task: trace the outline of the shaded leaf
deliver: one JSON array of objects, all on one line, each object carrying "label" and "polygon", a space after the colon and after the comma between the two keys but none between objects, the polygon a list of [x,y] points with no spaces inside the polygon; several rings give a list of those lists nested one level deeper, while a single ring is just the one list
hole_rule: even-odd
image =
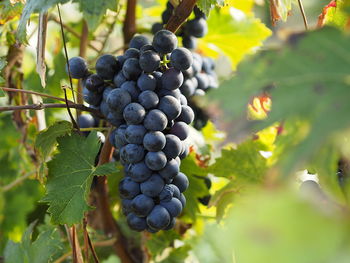
[{"label": "shaded leaf", "polygon": [[59,153],[54,156],[53,160],[48,163],[49,172],[47,186],[47,194],[41,201],[49,203],[49,207],[48,211],[51,215],[54,223],[70,225],[81,221],[85,212],[92,208],[87,204],[87,200],[92,180],[94,175],[107,175],[112,173],[117,170],[110,163],[96,168],[94,165],[95,159],[100,147],[100,143],[95,132],[91,132],[87,138],[74,134],[58,138],[58,149]]},{"label": "shaded leaf", "polygon": [[198,0],[196,4],[200,9],[201,10],[208,16],[211,9],[217,6],[223,7],[225,3],[225,1],[223,0]]},{"label": "shaded leaf", "polygon": [[30,262],[42,263],[53,262],[54,256],[62,250],[61,242],[58,235],[56,235],[56,229],[52,227],[48,230],[41,232],[35,241],[31,241],[31,236],[35,225],[35,221],[34,223],[30,224],[26,231],[23,235],[21,243],[16,243],[12,241],[8,242],[5,249],[5,262],[9,263]]},{"label": "shaded leaf", "polygon": [[118,3],[118,1],[116,0],[102,0],[98,1],[92,0],[73,0],[73,2],[77,2],[80,4],[80,8],[83,13],[84,17],[88,24],[89,28],[91,31],[95,30],[101,21],[102,18],[108,9],[116,11]]},{"label": "shaded leaf", "polygon": [[21,16],[20,22],[19,22],[16,35],[17,40],[22,43],[27,43],[26,34],[26,29],[27,23],[32,13],[46,12],[49,8],[55,5],[60,3],[61,4],[68,2],[70,0],[27,0]]},{"label": "shaded leaf", "polygon": [[[289,158],[283,157],[289,160],[285,167],[285,171],[290,171],[309,159],[312,154],[317,153],[317,149],[336,131],[349,127],[350,123],[347,112],[350,112],[350,105],[348,101],[350,94],[349,74],[350,56],[348,45],[350,38],[333,28],[324,28],[320,30],[306,34],[293,35],[290,40],[291,46],[279,51],[269,51],[253,60],[241,64],[237,76],[233,78],[211,94],[220,98],[220,103],[231,115],[233,119],[244,119],[247,104],[252,96],[268,91],[272,99],[272,107],[267,119],[263,121],[247,123],[245,127],[252,126],[256,131],[278,121],[292,119],[306,122],[303,132],[303,138],[302,143],[291,145],[294,147],[288,151]],[[231,129],[231,134],[237,133],[238,129]],[[318,43],[318,48],[315,48],[315,43]],[[243,127],[237,124],[236,127]]]},{"label": "shaded leaf", "polygon": [[180,239],[181,238],[179,234],[173,230],[169,231],[162,231],[152,235],[151,236],[147,241],[146,245],[148,249],[152,256],[152,257],[156,257],[156,256],[161,254],[166,248],[171,246],[172,242],[176,239]]},{"label": "shaded leaf", "polygon": [[37,135],[35,143],[35,147],[41,151],[43,155],[43,159],[46,160],[49,155],[52,151],[54,147],[57,143],[57,138],[61,137],[71,132],[72,128],[72,124],[70,122],[66,121],[60,121],[55,123],[45,130],[41,132]]}]

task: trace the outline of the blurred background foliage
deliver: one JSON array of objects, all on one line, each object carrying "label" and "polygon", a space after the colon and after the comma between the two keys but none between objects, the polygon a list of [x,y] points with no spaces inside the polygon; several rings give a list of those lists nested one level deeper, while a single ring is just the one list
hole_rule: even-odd
[{"label": "blurred background foliage", "polygon": [[[122,171],[108,179],[112,212],[127,240],[130,248],[142,246],[153,262],[248,262],[296,262],[300,263],[329,262],[349,262],[349,186],[348,181],[350,145],[349,118],[350,53],[349,48],[349,1],[336,1],[336,5],[325,9],[330,0],[310,0],[303,3],[308,22],[309,31],[305,31],[297,0],[264,1],[260,0],[234,0],[222,1],[202,0],[198,4],[210,14],[208,20],[209,32],[199,43],[198,52],[214,58],[221,83],[220,88],[199,99],[198,104],[204,106],[211,119],[201,131],[191,130],[192,153],[182,162],[181,170],[189,176],[190,188],[186,191],[187,205],[176,230],[147,235],[130,232],[121,213],[117,187]],[[124,47],[122,28],[126,11],[126,2],[113,0],[89,1],[78,0],[22,1],[3,0],[0,4],[0,69],[4,75],[0,79],[0,86],[6,85],[10,74],[12,87],[63,97],[62,86],[69,84],[65,70],[65,59],[56,4],[60,2],[69,57],[79,55],[84,22],[89,27],[86,56],[91,66],[100,54],[122,54]],[[63,225],[54,225],[47,211],[47,205],[39,202],[46,194],[45,178],[38,176],[46,173],[45,160],[34,145],[38,132],[38,117],[34,112],[23,112],[18,116],[5,112],[0,112],[0,256],[8,262],[71,262],[71,250]],[[149,35],[152,24],[159,21],[166,2],[141,0],[137,4],[137,32]],[[36,70],[36,50],[38,30],[38,12],[49,11],[45,57],[46,69],[46,87],[42,86],[40,77]],[[87,227],[99,257],[103,263],[121,262],[111,247],[112,241],[99,230]],[[49,109],[44,112],[47,126],[53,125],[57,121],[70,119],[65,109]],[[22,103],[19,96],[0,93],[0,106]],[[299,186],[307,178],[315,178],[320,186],[304,190]],[[24,56],[20,68],[10,63],[15,55]],[[211,195],[208,206],[201,204],[198,199]],[[79,242],[83,243],[82,226],[78,226]],[[211,188],[204,182],[207,177],[211,179]],[[56,156],[55,138],[51,150]],[[13,52],[16,48],[22,50],[20,54]],[[324,13],[321,27],[319,16]],[[45,97],[43,102],[54,102]],[[18,48],[19,42],[27,43]]]}]

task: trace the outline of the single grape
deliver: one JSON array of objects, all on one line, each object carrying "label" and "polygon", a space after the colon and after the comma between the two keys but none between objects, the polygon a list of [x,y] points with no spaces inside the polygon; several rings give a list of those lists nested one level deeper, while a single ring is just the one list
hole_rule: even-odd
[{"label": "single grape", "polygon": [[122,179],[119,184],[119,192],[121,197],[127,199],[131,199],[138,195],[140,192],[140,184],[136,182],[134,182],[131,178],[127,177],[126,177]]},{"label": "single grape", "polygon": [[178,199],[179,199],[182,204],[183,207],[187,206],[186,205],[186,199],[184,195],[184,194],[181,193]]},{"label": "single grape", "polygon": [[115,74],[120,70],[120,64],[118,60],[112,55],[106,54],[107,55],[103,55],[97,59],[95,67],[96,69],[97,74],[103,79],[106,80],[111,80],[113,79]]},{"label": "single grape", "polygon": [[141,69],[145,71],[146,73],[150,73],[158,69],[159,68],[161,59],[157,53],[151,50],[146,50],[148,51],[143,52],[140,57],[139,62]]},{"label": "single grape", "polygon": [[171,181],[179,172],[180,171],[180,167],[176,160],[174,159],[170,159],[167,163],[164,168],[158,171],[159,175],[167,182]]},{"label": "single grape", "polygon": [[122,69],[122,71],[125,77],[130,80],[138,78],[142,72],[142,70],[139,65],[139,60],[135,58],[128,58],[124,63]]},{"label": "single grape", "polygon": [[151,44],[148,38],[142,35],[136,35],[131,39],[129,44],[129,48],[134,48],[139,50],[145,45]]},{"label": "single grape", "polygon": [[119,89],[113,89],[109,94],[107,98],[107,102],[110,109],[112,110],[119,111],[123,111],[126,106],[130,103],[131,103],[131,98],[130,94],[126,91]]},{"label": "single grape", "polygon": [[152,170],[156,171],[160,170],[164,168],[167,162],[167,158],[165,154],[161,151],[157,151],[159,152],[148,152],[145,157],[145,162],[148,167]]},{"label": "single grape", "polygon": [[161,88],[163,89],[158,90],[158,96],[162,97],[167,96],[171,96],[179,100],[181,95],[181,93],[180,89],[176,89],[172,90],[165,89]]},{"label": "single grape", "polygon": [[181,140],[185,140],[189,135],[189,129],[188,125],[184,122],[180,121],[181,122],[175,122],[175,123],[172,127],[170,131],[170,133],[175,135]]},{"label": "single grape", "polygon": [[125,136],[127,126],[125,125],[121,125],[116,129],[115,136],[115,144],[116,148],[121,148],[128,143]]},{"label": "single grape", "polygon": [[113,126],[117,127],[124,123],[124,121],[122,117],[121,115],[120,117],[120,113],[116,112],[114,112],[110,111],[107,116],[106,118],[108,122],[112,124]]},{"label": "single grape", "polygon": [[192,54],[188,49],[184,48],[177,48],[173,50],[170,57],[171,63],[174,68],[179,70],[182,71],[186,70],[190,68],[193,62],[193,58]]},{"label": "single grape", "polygon": [[137,103],[129,103],[124,109],[123,114],[125,121],[129,124],[140,124],[143,120],[145,118],[146,112],[143,106]]},{"label": "single grape", "polygon": [[66,71],[68,75],[70,71],[70,73],[71,77],[75,79],[81,79],[87,76],[88,74],[88,70],[86,60],[81,57],[72,57],[74,58],[70,58],[68,62],[69,67],[69,71],[68,72],[68,67],[66,64]]},{"label": "single grape", "polygon": [[137,101],[139,96],[140,92],[136,85],[136,82],[134,81],[127,81],[123,83],[120,88],[121,90],[125,90],[126,91],[130,94],[132,101]]},{"label": "single grape", "polygon": [[155,204],[154,203],[153,199],[143,194],[140,194],[133,199],[131,203],[131,208],[134,213],[138,216],[143,217],[147,216],[152,210]]},{"label": "single grape", "polygon": [[149,179],[141,183],[140,186],[141,192],[145,195],[151,197],[155,197],[159,195],[163,189],[165,184],[163,179],[158,175],[157,174],[153,174]]},{"label": "single grape", "polygon": [[186,23],[185,30],[187,34],[198,38],[202,38],[203,36],[207,34],[208,30],[208,26],[206,20],[203,18],[196,18],[192,20],[190,20]]},{"label": "single grape", "polygon": [[180,191],[181,193],[185,191],[188,187],[189,183],[187,176],[181,172],[179,172],[177,176],[175,176],[172,182],[172,184],[176,185]]},{"label": "single grape", "polygon": [[153,91],[156,89],[157,85],[157,81],[154,75],[148,74],[143,73],[139,78],[138,77],[137,84],[138,88],[142,91],[150,90]]},{"label": "single grape", "polygon": [[114,89],[110,86],[107,86],[104,90],[102,94],[103,94],[103,100],[106,101],[108,97],[109,93]]},{"label": "single grape", "polygon": [[181,71],[174,68],[170,68],[165,72],[163,73],[162,78],[162,86],[164,89],[173,90],[174,90],[180,87],[183,83],[184,79],[183,75]]},{"label": "single grape", "polygon": [[142,144],[143,142],[144,137],[147,131],[144,127],[143,125],[128,125],[125,132],[125,137],[128,143],[135,144]]},{"label": "single grape", "polygon": [[159,71],[156,71],[151,74],[155,77],[156,81],[156,87],[159,89],[163,88],[162,87],[162,82],[161,78],[163,73]]},{"label": "single grape", "polygon": [[85,84],[84,87],[90,91],[93,92],[101,92],[101,89],[103,89],[104,83],[103,79],[98,75],[96,74],[91,74],[85,79],[84,84]]},{"label": "single grape", "polygon": [[167,209],[168,213],[169,211],[170,216],[175,217],[181,214],[182,210],[183,209],[182,204],[180,200],[176,198],[173,198],[169,201],[164,201],[160,202],[160,205]]},{"label": "single grape", "polygon": [[136,182],[142,182],[148,179],[152,174],[152,172],[143,161],[138,163],[130,165],[128,169],[128,173],[129,173],[131,178]]},{"label": "single grape", "polygon": [[[103,116],[107,117],[110,111],[109,107],[106,101],[104,100],[102,100],[100,104],[99,108]],[[84,99],[85,101],[85,98]]]},{"label": "single grape", "polygon": [[95,126],[95,120],[92,115],[88,114],[81,114],[77,119],[78,124],[80,128],[90,128]]},{"label": "single grape", "polygon": [[152,26],[151,31],[154,36],[158,31],[159,31],[163,29],[163,24],[161,23],[154,23]]},{"label": "single grape", "polygon": [[164,54],[170,53],[176,48],[177,44],[177,39],[175,35],[171,32],[163,29],[163,30],[158,31],[155,35],[152,43],[154,47],[159,53]]},{"label": "single grape", "polygon": [[166,128],[167,124],[167,118],[165,114],[161,111],[157,109],[155,109],[148,112],[144,120],[144,124],[145,128],[151,131],[162,131]]},{"label": "single grape", "polygon": [[209,79],[207,74],[203,73],[199,73],[194,77],[197,79],[198,83],[198,89],[206,90],[208,88],[209,84]]},{"label": "single grape", "polygon": [[140,232],[146,229],[147,227],[146,219],[141,217],[136,216],[134,213],[129,213],[127,217],[127,222],[129,226],[132,230],[138,231]]},{"label": "single grape", "polygon": [[189,35],[184,35],[182,39],[182,43],[185,48],[190,49],[196,49],[197,45],[197,40],[196,38]]},{"label": "single grape", "polygon": [[92,92],[85,88],[83,90],[83,97],[84,101],[85,101],[89,104],[95,106],[99,106],[99,105],[101,102],[102,98],[102,94],[96,92]]},{"label": "single grape", "polygon": [[155,51],[154,47],[150,44],[147,44],[143,46],[140,48],[140,54],[141,54],[146,51],[151,50],[151,51]]},{"label": "single grape", "polygon": [[168,120],[174,120],[180,115],[181,111],[181,105],[179,101],[175,98],[171,96],[165,96],[161,98],[159,102],[158,109],[160,110],[167,116]]},{"label": "single grape", "polygon": [[169,225],[170,221],[170,215],[168,211],[163,207],[159,205],[156,205],[148,216],[147,215],[146,221],[149,227],[150,227],[153,229],[161,229],[165,228]]},{"label": "single grape", "polygon": [[181,193],[179,189],[176,185],[172,184],[169,184],[170,188],[171,186],[173,190],[173,197],[180,199]]},{"label": "single grape", "polygon": [[128,214],[132,212],[131,207],[131,201],[133,200],[127,199],[123,199],[122,202],[122,210],[123,214],[127,216]]},{"label": "single grape", "polygon": [[140,51],[138,49],[134,48],[130,48],[125,51],[124,55],[123,55],[126,60],[130,58],[134,58],[138,59],[140,55]]},{"label": "single grape", "polygon": [[141,93],[138,98],[139,103],[146,109],[148,110],[149,109],[155,108],[158,104],[159,103],[159,99],[156,93],[150,90],[146,90]]},{"label": "single grape", "polygon": [[120,158],[125,161],[125,162],[134,164],[139,162],[143,160],[145,155],[145,151],[143,147],[141,145],[135,144],[128,144],[121,148],[120,151]]},{"label": "single grape", "polygon": [[189,124],[193,122],[194,118],[194,113],[191,107],[190,107],[186,105],[182,105],[181,108],[181,112],[177,119],[175,120],[180,121],[181,121],[189,125]]},{"label": "single grape", "polygon": [[147,133],[146,134],[143,139],[143,145],[146,149],[147,150],[151,152],[155,152],[160,151],[164,148],[166,141],[165,135],[162,132],[158,131],[151,131]]},{"label": "single grape", "polygon": [[185,96],[187,97],[191,97],[195,92],[195,87],[193,82],[192,79],[186,79],[180,88],[181,93]]},{"label": "single grape", "polygon": [[180,96],[180,104],[183,105],[181,106],[186,105],[187,107],[188,103],[186,96],[185,97],[182,93]]},{"label": "single grape", "polygon": [[176,136],[172,134],[168,134],[164,137],[166,137],[166,144],[163,150],[163,151],[168,159],[172,159],[177,157],[181,152],[182,148],[182,144],[180,139]]},{"label": "single grape", "polygon": [[183,144],[183,148],[179,156],[180,159],[182,160],[188,156],[189,152],[189,148],[184,142]]},{"label": "single grape", "polygon": [[173,197],[174,192],[174,188],[168,185],[165,185],[162,190],[159,194],[159,199],[162,201],[170,201]]}]

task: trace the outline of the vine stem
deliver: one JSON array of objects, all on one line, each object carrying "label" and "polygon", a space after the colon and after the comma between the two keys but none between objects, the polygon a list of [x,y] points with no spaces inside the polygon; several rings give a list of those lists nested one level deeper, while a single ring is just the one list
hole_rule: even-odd
[{"label": "vine stem", "polygon": [[[1,106],[0,108],[0,112],[6,111],[25,110],[41,110],[49,108],[67,108],[67,104],[54,103],[42,104],[44,103],[39,103],[37,104],[20,105],[16,106]],[[81,104],[76,104],[72,102],[69,102],[68,105],[69,108],[73,108],[78,109],[84,111],[93,113],[99,117],[103,117],[99,110],[87,107],[85,105]]]},{"label": "vine stem", "polygon": [[303,18],[305,29],[308,30],[308,23],[306,15],[304,9],[302,2],[302,0],[298,0],[299,7],[301,12],[301,14]]},{"label": "vine stem", "polygon": [[[5,91],[15,92],[26,93],[36,95],[43,97],[45,97],[57,100],[64,102],[65,102],[65,100],[59,97],[54,96],[47,94],[33,91],[29,90],[25,90],[12,88],[0,87],[2,89]],[[68,101],[69,103],[73,103],[72,101]]]},{"label": "vine stem", "polygon": [[123,25],[124,44],[127,45],[129,45],[128,44],[135,33],[136,31],[136,6],[137,0],[127,0],[127,8],[125,18]]},{"label": "vine stem", "polygon": [[7,185],[6,185],[1,188],[0,189],[1,192],[5,192],[11,190],[11,189],[19,184],[31,176],[35,174],[35,173],[30,172],[32,173],[28,173],[18,178]]},{"label": "vine stem", "polygon": [[175,9],[166,26],[166,29],[174,33],[175,33],[190,15],[196,3],[196,0],[182,0],[178,6]]}]

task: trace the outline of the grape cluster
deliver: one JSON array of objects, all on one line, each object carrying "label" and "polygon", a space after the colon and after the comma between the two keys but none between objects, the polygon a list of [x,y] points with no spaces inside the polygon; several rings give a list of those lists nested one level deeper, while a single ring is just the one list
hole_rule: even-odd
[{"label": "grape cluster", "polygon": [[96,74],[89,73],[85,61],[78,57],[70,59],[69,64],[71,76],[75,78],[83,78],[84,100],[94,107],[98,108],[111,124],[117,127],[110,135],[111,142],[119,152],[120,161],[124,167],[125,175],[119,185],[119,191],[122,198],[122,208],[131,229],[138,231],[156,232],[162,229],[167,230],[173,228],[175,224],[175,219],[182,211],[186,203],[183,193],[188,187],[189,183],[187,176],[180,171],[180,161],[188,155],[189,150],[187,145],[184,141],[189,135],[189,124],[194,120],[194,112],[187,104],[187,98],[179,91],[186,77],[187,71],[192,67],[193,59],[192,53],[185,48],[177,48],[177,38],[171,31],[161,30],[154,36],[152,44],[146,37],[139,35],[134,37],[130,42],[129,47],[122,56],[103,55],[96,62]]},{"label": "grape cluster", "polygon": [[[182,26],[178,32],[178,35],[182,37],[182,45],[189,49],[195,49],[197,46],[197,38],[201,38],[205,36],[208,31],[208,27],[206,19],[207,19],[206,15],[195,5],[193,12],[195,17],[186,21]],[[158,22],[153,25],[151,30],[154,35],[165,26],[168,22],[174,11],[173,5],[168,1],[166,5],[166,9],[163,12],[161,16],[162,20],[162,24]]]},{"label": "grape cluster", "polygon": [[[215,72],[215,64],[212,58],[201,55],[193,51],[193,63],[191,67],[184,72],[184,80],[183,84],[180,88],[181,92],[188,98],[195,96],[202,96],[209,90],[218,87],[218,83],[217,76]],[[206,20],[207,18],[205,14],[195,5],[193,12],[195,17],[193,19],[189,19],[180,29],[178,35],[182,37],[182,43],[185,48],[194,49],[197,47],[197,38],[201,38],[208,32],[208,28]],[[167,23],[174,11],[173,5],[168,1],[166,7],[162,14],[162,23],[155,23],[152,27],[152,33],[155,34],[160,30],[162,30],[163,26]]]}]

